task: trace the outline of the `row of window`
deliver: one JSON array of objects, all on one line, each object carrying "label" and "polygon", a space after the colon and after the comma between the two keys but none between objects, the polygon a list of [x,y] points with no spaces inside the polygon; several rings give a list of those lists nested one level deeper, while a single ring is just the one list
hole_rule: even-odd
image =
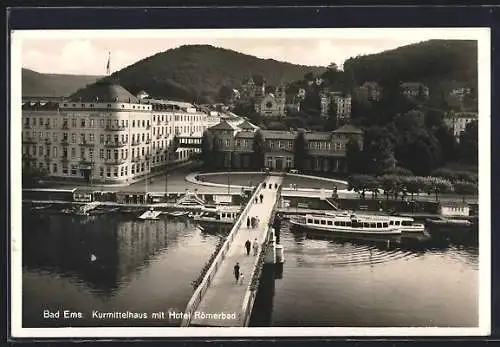
[{"label": "row of window", "polygon": [[[147,106],[139,105],[132,105],[132,109],[145,110],[149,108]],[[87,104],[82,103],[79,107],[84,108],[93,108],[96,106],[92,103],[87,105]],[[71,107],[77,107],[77,103],[73,103]],[[64,102],[63,107],[69,107],[67,103],[65,103]],[[107,108],[111,108],[112,106],[112,104],[107,104]],[[121,104],[121,108],[125,108],[125,104]],[[96,101],[98,101],[97,99]]]},{"label": "row of window", "polygon": [[344,227],[371,228],[375,229],[388,228],[389,222],[381,222],[371,223],[352,221],[336,221],[320,219],[311,219],[311,218],[306,221],[310,224],[323,225],[333,226],[332,225]]},{"label": "row of window", "polygon": [[[293,141],[291,140],[289,141],[266,141],[266,144],[269,149],[293,149]],[[325,150],[331,150],[332,148],[332,143],[328,142],[312,141],[308,143],[308,149]],[[235,146],[239,148],[246,148],[252,146],[253,140],[245,139],[235,139]],[[231,139],[216,139],[216,144],[220,146],[231,147]],[[335,151],[341,151],[346,149],[346,144],[342,142],[334,142],[333,147]]]},{"label": "row of window", "polygon": [[[119,177],[128,176],[128,165],[123,165],[119,167],[115,167],[103,166],[99,167],[99,177]],[[68,165],[68,163],[61,163],[62,170],[61,170],[63,174],[70,174],[75,176],[79,174],[83,177],[83,173],[78,169],[78,165],[72,164]],[[58,174],[58,163],[50,163],[38,162],[38,168],[47,170],[49,174]],[[132,175],[144,172],[144,171],[149,170],[149,162],[142,162],[144,163],[132,164],[130,165]],[[185,155],[182,155],[187,157],[188,153],[181,153]],[[161,155],[162,162],[165,156]]]},{"label": "row of window", "polygon": [[[58,126],[57,119],[45,118],[42,117],[38,118],[38,123],[36,117],[31,118],[26,116],[24,123],[26,128],[39,126],[49,128],[55,128]],[[129,121],[124,119],[120,120],[109,120],[99,119],[99,126],[102,128],[120,128],[125,129],[129,127]],[[73,118],[71,121],[71,128],[94,128],[97,123],[95,119],[79,119]],[[208,127],[200,125],[188,125],[175,127],[175,132],[183,131],[187,133],[190,132],[202,132]],[[132,128],[143,128],[150,129],[150,120],[132,120],[131,122]],[[65,118],[62,121],[62,126],[65,130],[70,128],[69,119]],[[160,127],[166,132],[167,128],[165,125],[164,127]],[[172,127],[169,127],[169,133],[172,133]],[[155,134],[155,129],[153,126],[153,134]]]},{"label": "row of window", "polygon": [[[99,160],[127,160],[129,155],[128,149],[114,150],[107,149],[106,151],[103,149],[99,149]],[[57,159],[58,155],[58,147],[42,146],[38,146],[38,155],[50,157]],[[142,158],[150,154],[149,148],[142,147],[141,149],[132,149],[132,154],[131,159],[138,158]],[[84,148],[80,148],[80,159],[87,159],[92,162],[94,158],[94,150],[91,148],[86,149]],[[37,156],[37,146],[33,146],[24,148],[24,153],[27,154]],[[77,149],[74,147],[70,147],[70,159],[77,159]],[[163,161],[165,156],[162,154],[160,155],[153,156],[153,163]],[[62,154],[62,158],[68,158],[68,149],[63,147]],[[188,155],[189,149],[181,152],[181,158]]]}]

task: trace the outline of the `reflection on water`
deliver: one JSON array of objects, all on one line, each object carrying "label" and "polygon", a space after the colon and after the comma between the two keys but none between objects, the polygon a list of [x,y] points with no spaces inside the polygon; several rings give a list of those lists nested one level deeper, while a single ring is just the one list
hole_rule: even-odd
[{"label": "reflection on water", "polygon": [[[209,259],[221,235],[217,230],[209,232],[202,231],[190,220],[162,219],[158,221],[138,221],[116,213],[88,218],[59,215],[45,215],[41,217],[23,217],[23,324],[27,327],[47,326],[124,325],[132,324],[157,325],[178,325],[179,322],[166,320],[110,320],[96,322],[92,317],[92,310],[110,311],[119,310],[149,313],[184,308],[193,290],[190,284],[198,275],[205,262]],[[65,309],[83,312],[85,317],[74,321],[43,319],[43,310],[57,311]]]},{"label": "reflection on water", "polygon": [[478,241],[469,237],[436,237],[422,237],[410,236],[394,240],[355,240],[319,237],[305,232],[291,232],[286,225],[281,234],[281,242],[285,251],[285,261],[281,277],[275,274],[273,283],[261,284],[256,302],[271,308],[254,311],[251,322],[251,326],[322,326],[345,327],[400,327],[453,326],[457,327],[478,326]]},{"label": "reflection on water", "polygon": [[[73,326],[178,326],[180,322],[166,318],[152,319],[152,313],[184,310],[193,291],[191,284],[197,277],[222,236],[229,231],[230,226],[201,227],[187,219],[164,219],[154,222],[136,220],[133,215],[113,214],[84,218],[48,214],[41,217],[25,214],[23,220],[23,327]],[[322,326],[345,327],[438,326],[477,326],[478,317],[478,239],[468,235],[433,233],[431,238],[407,237],[396,240],[356,240],[324,238],[301,232],[291,232],[285,223],[281,233],[281,243],[284,247],[286,261],[282,267],[266,266],[263,272],[250,326]],[[92,318],[92,310],[103,312],[125,312],[146,314],[149,318],[103,319]],[[76,320],[43,318],[44,309],[53,312],[67,310],[82,312],[84,318]]]}]

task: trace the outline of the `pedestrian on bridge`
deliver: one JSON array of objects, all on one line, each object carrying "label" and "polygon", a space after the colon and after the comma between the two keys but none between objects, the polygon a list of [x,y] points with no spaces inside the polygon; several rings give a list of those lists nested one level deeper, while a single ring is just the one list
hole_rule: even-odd
[{"label": "pedestrian on bridge", "polygon": [[253,246],[254,254],[252,255],[256,256],[258,254],[259,246],[257,239],[256,237],[253,244]]},{"label": "pedestrian on bridge", "polygon": [[264,181],[263,186],[264,190],[266,187],[266,183]]},{"label": "pedestrian on bridge", "polygon": [[255,228],[255,224],[256,222],[255,217],[251,217],[250,222],[251,220],[251,227],[252,229]]},{"label": "pedestrian on bridge", "polygon": [[247,217],[247,229],[251,228],[250,227],[250,222],[251,224],[250,217]]},{"label": "pedestrian on bridge", "polygon": [[263,197],[264,197],[262,193],[260,195],[260,203],[264,202],[263,201]]},{"label": "pedestrian on bridge", "polygon": [[275,189],[278,189],[278,185],[279,184],[275,183]]},{"label": "pedestrian on bridge", "polygon": [[249,255],[251,246],[251,242],[247,239],[246,243],[245,241],[245,246],[247,254],[248,255]]},{"label": "pedestrian on bridge", "polygon": [[239,263],[238,261],[234,267],[234,276],[235,278],[237,284],[240,276],[240,268]]}]

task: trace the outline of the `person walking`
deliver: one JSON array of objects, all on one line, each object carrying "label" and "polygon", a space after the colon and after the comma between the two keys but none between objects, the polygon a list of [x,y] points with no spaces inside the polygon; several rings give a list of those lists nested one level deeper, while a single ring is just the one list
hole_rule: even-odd
[{"label": "person walking", "polygon": [[263,186],[264,190],[266,187],[266,183],[264,181]]},{"label": "person walking", "polygon": [[257,204],[259,201],[258,197],[255,197],[255,203]]},{"label": "person walking", "polygon": [[256,219],[256,223],[255,221],[256,226],[254,227],[258,228],[260,221],[260,220],[257,216]]},{"label": "person walking", "polygon": [[234,276],[235,278],[237,284],[240,276],[240,268],[239,263],[238,261],[234,267]]},{"label": "person walking", "polygon": [[278,189],[278,184],[276,182],[274,186],[275,186],[275,189]]},{"label": "person walking", "polygon": [[253,244],[253,251],[254,251],[253,255],[256,256],[258,254],[259,246],[257,239],[256,237]]},{"label": "person walking", "polygon": [[247,229],[251,228],[250,227],[250,217],[247,217]]},{"label": "person walking", "polygon": [[263,201],[263,195],[261,192],[260,197],[260,203],[264,202]]},{"label": "person walking", "polygon": [[252,229],[255,228],[255,217],[251,217],[250,222],[251,220],[251,227]]},{"label": "person walking", "polygon": [[251,243],[248,239],[245,243],[245,247],[246,249],[247,255],[249,255],[251,246]]}]

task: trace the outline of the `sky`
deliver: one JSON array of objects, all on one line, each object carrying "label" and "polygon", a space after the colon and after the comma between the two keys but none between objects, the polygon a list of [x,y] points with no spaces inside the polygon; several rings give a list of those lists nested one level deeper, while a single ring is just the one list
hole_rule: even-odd
[{"label": "sky", "polygon": [[107,54],[111,55],[111,72],[119,70],[151,55],[184,45],[199,44],[207,44],[232,50],[262,58],[270,58],[281,61],[304,65],[326,66],[333,62],[341,67],[346,59],[359,55],[371,54],[434,38],[441,38],[443,34],[430,31],[412,31],[405,34],[404,30],[398,29],[380,32],[372,29],[361,32],[351,29],[345,34],[327,29],[305,29],[300,31],[258,30],[202,30],[177,30],[119,31],[59,31],[22,33],[22,66],[43,73],[79,74],[86,75],[102,75],[106,73]]}]

